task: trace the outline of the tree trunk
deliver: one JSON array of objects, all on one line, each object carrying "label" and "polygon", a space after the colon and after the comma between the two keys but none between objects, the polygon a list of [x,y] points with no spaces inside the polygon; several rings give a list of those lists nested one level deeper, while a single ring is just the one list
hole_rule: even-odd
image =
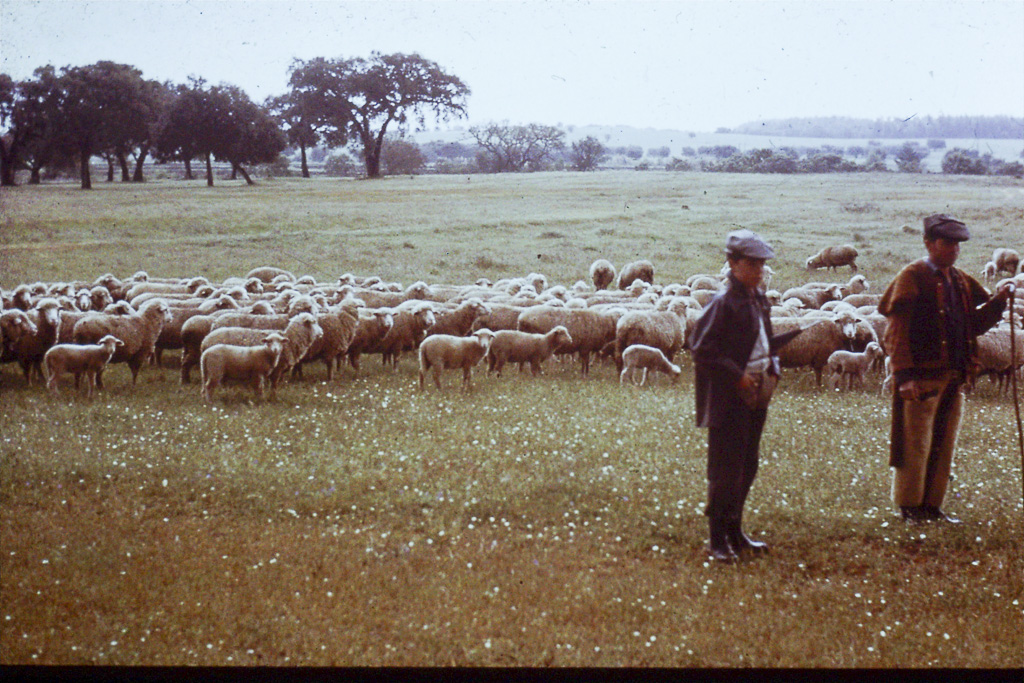
[{"label": "tree trunk", "polygon": [[132,179],[133,182],[144,182],[143,171],[143,167],[144,161],[148,153],[148,148],[141,148],[136,161],[134,173]]},{"label": "tree trunk", "polygon": [[211,154],[207,153],[205,158],[206,162],[206,178],[208,187],[214,187],[214,182],[213,175]]},{"label": "tree trunk", "polygon": [[236,165],[232,162],[230,180],[237,180],[237,169]]},{"label": "tree trunk", "polygon": [[234,179],[236,176],[236,172],[241,173],[247,184],[251,186],[255,184],[245,169],[239,164],[232,163],[232,175]]},{"label": "tree trunk", "polygon": [[7,141],[0,142],[0,186],[16,186],[15,175],[18,154],[17,145],[14,141],[9,146]]},{"label": "tree trunk", "polygon": [[90,169],[89,163],[91,156],[91,150],[81,149],[80,152],[80,167],[81,189],[85,190],[92,189]]},{"label": "tree trunk", "polygon": [[366,148],[364,157],[366,166],[367,174],[368,178],[380,178],[380,152],[379,148],[376,149]]},{"label": "tree trunk", "polygon": [[28,181],[30,185],[39,185],[41,182],[41,167],[34,167],[30,169],[30,177]]},{"label": "tree trunk", "polygon": [[307,160],[306,146],[303,144],[300,145],[301,161],[301,176],[304,178],[310,178]]},{"label": "tree trunk", "polygon": [[126,156],[124,152],[118,150],[116,157],[121,170],[121,182],[130,182],[131,178]]},{"label": "tree trunk", "polygon": [[191,159],[187,157],[184,161],[185,171],[185,180],[193,180],[194,178],[191,167]]},{"label": "tree trunk", "polygon": [[108,167],[107,173],[106,182],[113,182],[114,178],[114,158],[110,155],[106,155],[106,159]]}]

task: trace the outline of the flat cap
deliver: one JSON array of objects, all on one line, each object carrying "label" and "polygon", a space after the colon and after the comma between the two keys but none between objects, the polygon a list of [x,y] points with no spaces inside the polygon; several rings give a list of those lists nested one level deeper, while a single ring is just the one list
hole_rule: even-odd
[{"label": "flat cap", "polygon": [[944,238],[957,241],[965,241],[970,239],[970,234],[965,224],[957,219],[945,214],[934,214],[923,218],[924,228],[924,235],[925,239],[932,240],[938,238]]},{"label": "flat cap", "polygon": [[741,229],[728,233],[725,248],[726,253],[732,256],[759,259],[771,259],[775,257],[772,247],[762,238],[757,234],[747,229]]}]

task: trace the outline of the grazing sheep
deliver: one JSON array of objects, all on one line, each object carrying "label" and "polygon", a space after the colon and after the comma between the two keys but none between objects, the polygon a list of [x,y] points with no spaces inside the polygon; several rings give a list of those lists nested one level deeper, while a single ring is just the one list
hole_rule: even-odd
[{"label": "grazing sheep", "polygon": [[822,305],[828,301],[842,299],[842,292],[840,286],[836,284],[829,284],[824,287],[817,287],[805,285],[788,289],[782,294],[782,298],[783,302],[795,298],[800,300],[806,308],[815,309],[820,309]]},{"label": "grazing sheep", "polygon": [[996,248],[993,253],[992,260],[996,268],[996,273],[1003,272],[1008,272],[1011,276],[1016,274],[1021,261],[1019,253],[1015,250],[1011,248]]},{"label": "grazing sheep", "polygon": [[361,354],[368,353],[379,345],[381,340],[385,337],[394,325],[394,314],[391,308],[363,309],[359,312],[359,316],[352,340],[351,340],[346,353],[350,365],[357,373],[359,369],[359,358]]},{"label": "grazing sheep", "polygon": [[[294,366],[302,360],[308,350],[323,334],[323,329],[311,313],[302,313],[290,319],[282,334],[286,340],[276,366],[270,377],[274,390],[278,387],[282,376],[291,371]],[[213,330],[204,338],[200,346],[201,352],[217,344],[224,344],[236,346],[255,346],[261,344],[268,333],[264,330],[236,327],[222,327]]]},{"label": "grazing sheep", "polygon": [[590,309],[555,308],[546,306],[536,306],[523,311],[519,317],[517,326],[520,331],[544,334],[560,324],[567,329],[573,342],[562,348],[559,353],[578,353],[581,361],[581,372],[585,377],[589,372],[590,354],[599,352],[607,343],[614,341],[616,325],[619,315],[614,312],[602,312]]},{"label": "grazing sheep", "polygon": [[616,325],[616,345],[615,358],[617,370],[621,373],[624,363],[622,355],[630,345],[645,345],[659,349],[671,364],[675,355],[683,347],[685,339],[685,320],[673,311],[629,311],[619,318]]},{"label": "grazing sheep", "polygon": [[193,294],[202,286],[211,284],[205,277],[196,277],[186,280],[180,280],[172,283],[147,281],[138,283],[129,288],[124,296],[137,307],[145,300],[136,303],[134,299],[144,294],[153,294],[164,297],[176,294]]},{"label": "grazing sheep", "polygon": [[[262,398],[265,384],[269,381],[278,365],[287,339],[279,332],[272,332],[263,336],[261,345],[249,346],[216,344],[206,349],[201,356],[202,393],[207,402],[212,402],[214,390],[225,380],[244,382],[252,384],[257,396]],[[275,384],[271,383],[271,394],[274,395]]]},{"label": "grazing sheep", "polygon": [[811,270],[825,268],[835,271],[839,266],[849,266],[854,272],[858,271],[855,261],[858,255],[856,248],[852,245],[846,244],[847,245],[826,247],[821,250],[816,254],[808,258],[805,265],[807,270]]},{"label": "grazing sheep", "polygon": [[265,284],[270,283],[276,278],[282,276],[290,282],[294,282],[297,278],[291,272],[279,268],[267,266],[253,268],[245,276],[245,280],[252,278],[256,278]]},{"label": "grazing sheep", "polygon": [[471,331],[487,328],[493,331],[517,329],[519,315],[528,308],[524,306],[514,306],[496,303],[489,303],[490,312],[475,319],[471,327]]},{"label": "grazing sheep", "polygon": [[95,386],[100,385],[101,374],[118,348],[124,346],[124,342],[112,335],[105,335],[95,344],[57,344],[48,349],[44,357],[45,372],[47,389],[54,394],[59,394],[58,380],[61,373],[72,373],[75,379],[75,389],[79,388],[80,379],[84,374],[86,381],[85,391],[87,396],[91,396]]},{"label": "grazing sheep", "polygon": [[437,388],[441,390],[440,375],[442,369],[450,369],[461,368],[463,372],[463,384],[467,389],[471,384],[472,368],[485,356],[495,335],[489,330],[485,328],[476,331],[470,337],[460,337],[442,334],[431,335],[424,339],[419,348],[419,385],[421,390],[425,388],[425,377],[427,372],[433,370],[433,378]]},{"label": "grazing sheep", "polygon": [[723,281],[719,278],[714,276],[702,274],[698,274],[687,279],[686,284],[691,289],[691,293],[695,290],[709,290],[713,292],[717,292],[724,286]]},{"label": "grazing sheep", "polygon": [[57,343],[61,312],[57,300],[51,297],[46,297],[39,300],[34,307],[25,313],[31,321],[36,331],[32,334],[23,334],[17,340],[7,344],[9,353],[16,359],[23,373],[27,383],[31,386],[33,377],[44,380],[42,366],[46,351]]},{"label": "grazing sheep", "polygon": [[508,362],[519,363],[521,371],[525,363],[530,363],[532,374],[535,376],[541,373],[541,364],[562,348],[570,346],[573,341],[567,329],[560,324],[542,335],[514,330],[500,330],[494,333],[494,337],[487,355],[489,372],[496,372],[500,378],[502,368]]},{"label": "grazing sheep", "polygon": [[[124,347],[119,347],[110,361],[112,363],[126,362],[131,370],[134,385],[141,368],[155,352],[156,342],[164,325],[171,321],[171,311],[164,300],[157,299],[146,302],[136,314],[123,316],[91,312],[76,323],[73,329],[73,339],[76,344],[96,343],[104,336],[110,334],[124,341]],[[97,387],[103,389],[101,375],[97,375]]]},{"label": "grazing sheep", "polygon": [[606,289],[616,280],[616,271],[614,265],[609,261],[605,259],[597,259],[591,265],[589,271],[590,277],[595,289],[599,291]]},{"label": "grazing sheep", "polygon": [[632,283],[638,279],[652,285],[654,278],[654,266],[649,260],[639,260],[625,264],[619,274],[618,283],[618,289],[623,290],[629,288]]},{"label": "grazing sheep", "polygon": [[834,351],[828,358],[827,363],[829,374],[829,386],[837,390],[845,378],[847,389],[852,389],[855,380],[862,385],[867,372],[876,362],[883,357],[883,351],[878,343],[873,341],[868,343],[863,352],[854,352],[843,350]]},{"label": "grazing sheep", "polygon": [[623,367],[620,373],[620,384],[625,382],[627,375],[635,385],[635,371],[642,368],[642,374],[639,385],[643,386],[647,377],[648,370],[663,372],[671,377],[676,382],[681,374],[681,368],[670,361],[660,349],[642,344],[632,344],[622,352],[622,363]]},{"label": "grazing sheep", "polygon": [[782,367],[790,368],[811,367],[814,371],[818,387],[822,385],[822,374],[832,353],[837,350],[848,348],[856,334],[857,321],[854,317],[841,314],[834,317],[822,319],[808,327],[809,323],[802,318],[784,318],[772,319],[773,333],[777,335],[799,328],[805,328],[803,332],[780,349],[778,354]]},{"label": "grazing sheep", "polygon": [[997,267],[994,261],[989,261],[984,266],[981,273],[984,278],[985,282],[990,283],[996,279],[997,273]]}]

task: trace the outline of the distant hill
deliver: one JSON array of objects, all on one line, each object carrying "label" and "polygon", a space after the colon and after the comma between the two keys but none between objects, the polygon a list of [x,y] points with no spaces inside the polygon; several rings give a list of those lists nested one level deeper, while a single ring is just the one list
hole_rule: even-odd
[{"label": "distant hill", "polygon": [[1024,139],[1024,119],[1007,116],[966,116],[912,117],[905,119],[861,119],[835,116],[830,117],[792,118],[756,121],[747,123],[732,129],[721,129],[717,131],[757,135],[769,135],[789,137],[830,138],[865,138],[888,139],[923,138],[941,139],[946,138]]}]

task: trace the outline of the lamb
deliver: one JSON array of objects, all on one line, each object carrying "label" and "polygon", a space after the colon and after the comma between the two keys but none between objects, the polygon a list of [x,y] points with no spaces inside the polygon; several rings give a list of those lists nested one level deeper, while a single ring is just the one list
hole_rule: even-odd
[{"label": "lamb", "polygon": [[[258,397],[262,398],[265,384],[269,381],[280,360],[286,341],[285,336],[277,332],[272,332],[262,337],[262,344],[254,346],[240,346],[225,344],[216,344],[206,349],[201,356],[201,374],[203,386],[202,391],[205,400],[210,403],[213,399],[213,392],[225,379],[251,383]],[[271,392],[273,397],[275,385],[271,383]]]},{"label": "lamb", "polygon": [[[272,387],[276,390],[282,377],[300,362],[314,342],[323,335],[323,329],[311,313],[301,313],[291,319],[283,332],[285,339],[282,351],[275,367],[270,376]],[[223,327],[211,331],[203,340],[199,350],[204,351],[217,344],[225,344],[235,346],[254,346],[262,344],[268,331],[238,327]]]},{"label": "lamb", "polygon": [[124,342],[112,335],[105,335],[95,344],[58,344],[51,347],[45,352],[44,361],[47,389],[55,395],[59,393],[58,380],[62,373],[70,373],[74,375],[77,390],[83,374],[86,380],[85,391],[87,397],[92,396],[94,387],[100,384],[100,378],[104,369],[110,361],[117,349],[124,346]]},{"label": "lamb", "polygon": [[[190,384],[191,369],[201,362],[201,345],[206,336],[211,332],[215,325],[276,330],[284,330],[288,322],[288,317],[283,315],[264,314],[253,312],[258,308],[256,303],[248,313],[225,311],[214,314],[202,314],[193,316],[184,322],[181,329],[182,351],[180,374],[180,384]],[[259,310],[268,310],[261,307]]]},{"label": "lamb", "polygon": [[17,361],[27,382],[31,386],[33,376],[43,379],[42,366],[45,354],[57,341],[60,322],[60,308],[58,302],[53,297],[46,297],[39,300],[26,314],[37,330],[32,334],[23,334],[15,341],[8,343],[8,351]]},{"label": "lamb", "polygon": [[606,289],[616,280],[616,271],[614,265],[609,261],[605,259],[597,259],[591,265],[589,271],[590,277],[595,289],[599,291]]},{"label": "lamb", "polygon": [[566,327],[572,339],[572,343],[562,348],[560,353],[578,353],[581,361],[581,372],[585,377],[589,372],[590,354],[599,352],[607,343],[614,341],[616,325],[619,315],[613,312],[604,313],[589,309],[555,308],[544,306],[536,306],[523,311],[519,317],[517,326],[520,331],[544,334],[559,325]]},{"label": "lamb", "polygon": [[495,332],[487,355],[489,372],[496,372],[500,378],[502,367],[508,362],[519,363],[522,370],[524,363],[530,363],[532,374],[535,376],[541,373],[541,364],[562,348],[570,346],[573,341],[567,329],[559,324],[544,334],[536,334],[512,330],[502,330]]},{"label": "lamb", "polygon": [[[615,359],[618,372],[622,372],[624,362],[622,355],[630,345],[645,345],[659,349],[671,364],[677,352],[683,347],[685,338],[685,322],[676,311],[629,311],[618,319],[616,326],[616,336]],[[682,310],[685,316],[685,306]]]},{"label": "lamb", "polygon": [[814,370],[818,386],[822,386],[822,374],[833,352],[847,347],[852,341],[856,334],[857,321],[854,317],[841,314],[835,317],[822,319],[808,327],[808,322],[800,318],[784,318],[772,319],[773,334],[780,334],[794,329],[805,328],[803,332],[780,349],[778,354],[782,367],[791,368],[810,367]]},{"label": "lamb", "polygon": [[490,313],[490,308],[479,298],[473,297],[464,301],[454,308],[437,307],[434,309],[435,323],[426,330],[426,335],[437,334],[448,334],[456,336],[467,336],[472,331],[472,327],[477,318]]},{"label": "lamb", "polygon": [[680,377],[681,368],[670,361],[660,349],[642,344],[632,344],[622,352],[622,360],[623,368],[620,373],[620,384],[625,382],[627,375],[635,385],[635,372],[638,368],[643,370],[639,385],[643,386],[647,377],[648,370],[652,370],[662,372],[670,376],[674,382]]},{"label": "lamb", "polygon": [[628,288],[637,279],[652,285],[654,278],[654,266],[649,260],[639,260],[625,264],[619,274],[618,285],[619,289],[624,290]]},{"label": "lamb", "polygon": [[441,390],[440,375],[442,369],[463,368],[463,387],[470,388],[472,369],[486,355],[495,334],[486,328],[476,331],[470,337],[459,337],[451,335],[439,334],[432,335],[423,340],[419,348],[419,386],[422,391],[425,387],[425,378],[428,371],[433,371],[433,378],[437,388]]},{"label": "lamb", "polygon": [[[115,363],[126,362],[132,373],[133,384],[137,382],[137,376],[142,366],[154,354],[156,342],[164,325],[171,321],[171,311],[164,300],[156,299],[148,302],[141,307],[137,314],[122,316],[91,312],[76,323],[73,330],[73,341],[78,344],[95,343],[105,335],[110,334],[124,341],[124,346],[118,348],[110,362]],[[103,388],[101,375],[97,375],[97,387]]]},{"label": "lamb", "polygon": [[1011,276],[1016,274],[1021,261],[1019,253],[1015,250],[1011,248],[996,248],[993,253],[992,260],[996,268],[996,273],[1003,272],[1008,272]]},{"label": "lamb", "polygon": [[994,261],[988,261],[984,266],[981,273],[984,278],[985,282],[990,283],[996,279],[997,273],[997,267]]},{"label": "lamb", "polygon": [[834,389],[838,389],[845,378],[847,389],[852,389],[855,380],[862,385],[866,374],[869,370],[883,355],[880,345],[873,341],[868,343],[864,351],[859,353],[843,350],[834,351],[827,360],[827,365],[829,372],[829,384]]},{"label": "lamb", "polygon": [[858,253],[855,247],[849,244],[838,246],[832,246],[823,248],[816,254],[808,258],[805,265],[807,270],[812,270],[822,268],[827,268],[834,271],[841,266],[849,266],[855,272],[858,270],[855,262]]}]

